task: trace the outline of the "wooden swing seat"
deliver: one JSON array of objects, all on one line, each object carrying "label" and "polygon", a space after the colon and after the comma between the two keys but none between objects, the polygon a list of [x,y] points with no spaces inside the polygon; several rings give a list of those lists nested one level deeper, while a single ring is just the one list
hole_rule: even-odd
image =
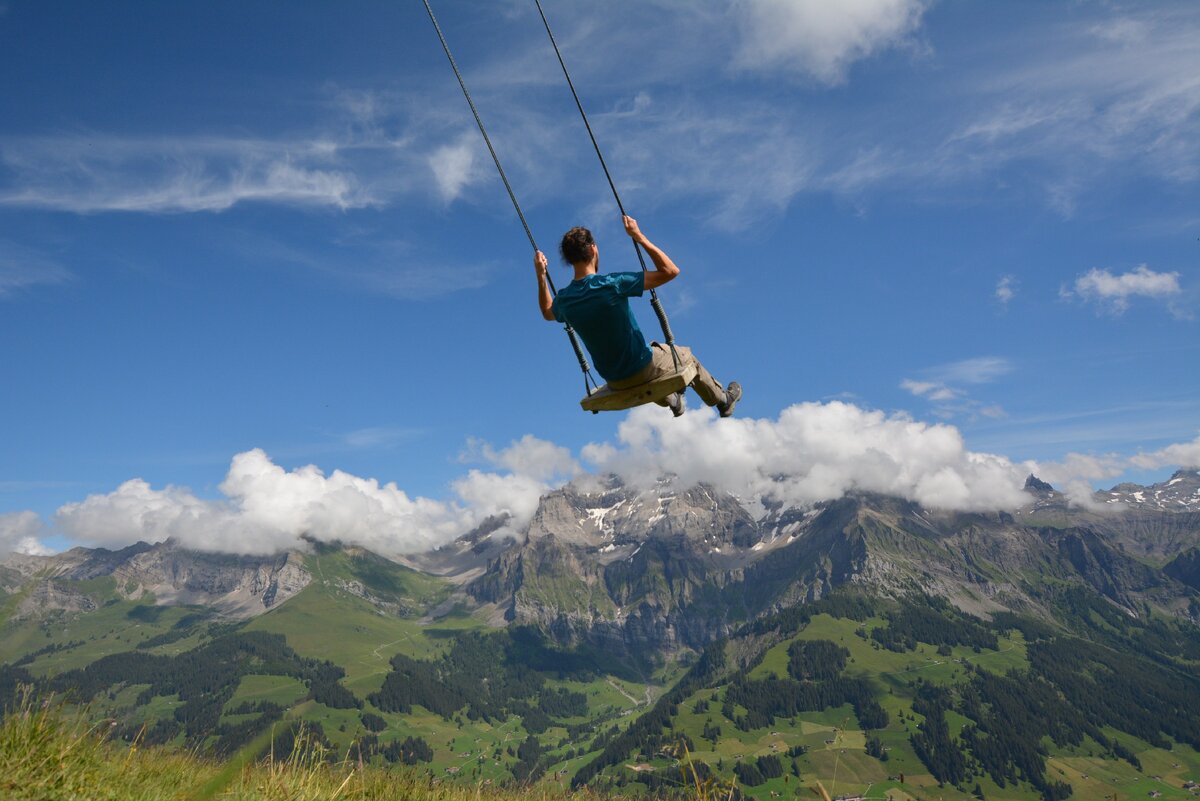
[{"label": "wooden swing seat", "polygon": [[612,389],[606,384],[600,387],[579,402],[583,410],[594,412],[624,410],[663,399],[676,392],[682,392],[697,376],[697,368],[694,359],[687,359],[680,368],[673,372],[659,377],[647,382],[623,389]]}]

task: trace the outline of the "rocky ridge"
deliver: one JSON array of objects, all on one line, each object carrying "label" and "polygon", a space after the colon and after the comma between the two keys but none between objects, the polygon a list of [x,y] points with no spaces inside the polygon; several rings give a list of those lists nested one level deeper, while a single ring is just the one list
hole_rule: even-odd
[{"label": "rocky ridge", "polygon": [[1094,497],[1096,501],[1107,505],[1120,504],[1125,506],[1176,512],[1182,511],[1193,512],[1200,512],[1200,470],[1193,468],[1179,470],[1165,481],[1148,486],[1126,483],[1119,484],[1106,491],[1097,492]]},{"label": "rocky ridge", "polygon": [[83,581],[103,577],[112,577],[117,595],[130,599],[152,596],[158,604],[180,605],[193,604],[211,607],[230,617],[249,617],[286,601],[305,587],[312,579],[299,554],[287,553],[268,556],[242,556],[199,552],[180,548],[172,539],[153,545],[141,542],[119,550],[77,548],[51,556],[10,555],[2,562],[12,576],[19,576],[21,584],[32,582],[30,591],[20,608],[27,614],[52,609],[84,612],[89,601],[81,594],[68,588],[63,581]]},{"label": "rocky ridge", "polygon": [[[628,651],[697,649],[758,616],[822,597],[841,584],[857,585],[872,594],[894,598],[917,591],[947,598],[961,609],[985,616],[1001,609],[1046,612],[1054,587],[1077,585],[1093,589],[1133,616],[1149,609],[1196,618],[1200,611],[1200,514],[1189,500],[1200,488],[1200,477],[1193,469],[1150,487],[1122,485],[1097,495],[1106,499],[1098,511],[1074,507],[1050,485],[1030,476],[1028,505],[1011,513],[961,513],[927,509],[897,498],[858,492],[804,509],[749,503],[708,486],[681,487],[669,479],[641,491],[611,479],[570,485],[545,495],[523,535],[513,539],[504,518],[496,518],[444,548],[395,561],[458,585],[447,602],[486,605],[494,622],[538,626],[564,644],[586,642]],[[69,584],[110,575],[121,598],[153,597],[158,604],[200,604],[232,617],[251,617],[286,602],[314,580],[301,553],[243,556],[191,552],[171,541],[116,550],[78,548],[49,557],[12,554],[0,562],[0,591],[24,593],[16,615],[32,615],[51,608],[85,613],[91,600]],[[381,614],[405,616],[421,612],[354,579],[317,577],[373,604]]]},{"label": "rocky ridge", "polygon": [[[680,491],[668,481],[638,493],[613,481],[597,489],[568,487],[544,497],[524,541],[500,553],[466,589],[477,599],[502,606],[509,621],[538,626],[565,642],[588,640],[632,649],[697,648],[758,615],[823,596],[839,584],[858,584],[874,594],[895,597],[917,591],[942,596],[968,612],[985,615],[1001,610],[1045,611],[1050,587],[1059,583],[1088,586],[1131,614],[1141,614],[1147,605],[1172,614],[1196,615],[1195,587],[1159,567],[1200,542],[1200,519],[1181,505],[1158,507],[1133,506],[1100,514],[1075,508],[1050,485],[1030,477],[1028,506],[1014,513],[972,514],[930,510],[896,498],[860,493],[805,509],[771,507],[756,521],[735,498],[703,486]],[[1135,499],[1139,489],[1120,490]]]}]

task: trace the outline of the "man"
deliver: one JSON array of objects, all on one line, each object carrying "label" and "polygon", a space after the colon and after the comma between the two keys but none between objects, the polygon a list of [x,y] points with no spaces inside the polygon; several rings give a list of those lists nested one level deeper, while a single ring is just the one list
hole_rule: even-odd
[{"label": "man", "polygon": [[[612,389],[628,389],[676,371],[670,346],[654,342],[648,347],[627,300],[667,283],[679,275],[680,270],[669,257],[643,234],[633,218],[624,215],[623,222],[628,235],[648,253],[655,267],[653,271],[617,273],[602,275],[598,274],[599,253],[591,232],[581,227],[573,228],[564,235],[560,247],[562,259],[574,269],[574,280],[553,298],[546,277],[548,262],[542,251],[536,252],[534,262],[537,275],[539,308],[547,321],[569,322],[582,338],[599,373]],[[730,416],[742,394],[740,384],[732,382],[724,389],[694,357],[688,348],[677,346],[676,351],[683,362],[694,361],[698,372],[690,385],[707,405],[716,407],[722,417]],[[677,418],[684,410],[683,394],[678,392],[657,403],[669,407]]]}]

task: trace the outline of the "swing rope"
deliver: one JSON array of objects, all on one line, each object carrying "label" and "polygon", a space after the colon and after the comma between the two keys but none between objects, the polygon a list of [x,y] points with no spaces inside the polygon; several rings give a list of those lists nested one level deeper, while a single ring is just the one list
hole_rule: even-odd
[{"label": "swing rope", "polygon": [[[529,225],[517,199],[467,87],[431,6],[428,0],[423,0],[424,5],[465,98],[468,104],[509,197],[530,243],[535,252],[539,250]],[[590,396],[598,386],[591,372],[589,363],[575,331],[569,322],[565,322],[564,327],[583,373],[585,382],[585,394]],[[557,296],[557,290],[548,271],[545,276],[553,298]],[[665,325],[665,316],[660,316]]]},{"label": "swing rope", "polygon": [[[540,0],[534,0],[540,16],[584,124],[618,207],[623,217],[627,216],[618,192],[601,151],[589,121],[543,9]],[[672,331],[665,310],[660,301],[655,290],[650,289],[650,303],[658,319],[666,342],[671,350],[675,368],[678,369],[683,365],[677,352]],[[635,240],[633,244],[641,268],[644,273],[648,271],[641,248]]]}]

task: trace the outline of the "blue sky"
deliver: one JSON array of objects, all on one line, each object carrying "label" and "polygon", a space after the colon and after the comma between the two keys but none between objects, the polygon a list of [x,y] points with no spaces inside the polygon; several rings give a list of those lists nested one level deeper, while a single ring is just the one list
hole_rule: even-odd
[{"label": "blue sky", "polygon": [[[589,470],[673,465],[684,430],[703,443],[762,428],[815,453],[814,439],[781,434],[786,410],[807,403],[804,426],[836,404],[844,443],[852,451],[870,414],[961,435],[963,453],[1008,459],[1015,475],[1033,463],[1064,483],[1159,478],[1200,448],[1200,9],[1193,3],[742,0],[738,2],[545,3],[627,208],[684,271],[662,294],[676,332],[718,378],[744,384],[738,428],[692,412],[695,422],[665,434],[650,412],[592,417],[577,410],[583,384],[562,330],[539,319],[529,249],[420,3],[57,3],[0,1],[0,365],[0,521],[22,537],[111,544],[173,530],[143,522],[171,486],[198,503],[244,508],[250,496],[230,495],[230,459],[262,448],[264,471],[306,467],[395,484],[399,494],[462,509],[479,505],[474,479],[518,482],[527,493]],[[531,1],[458,0],[434,5],[543,250],[575,223],[595,229],[605,271],[638,268]],[[94,495],[126,516],[80,524],[58,510]],[[135,477],[151,488],[134,510],[114,491]],[[921,443],[881,449],[903,474],[908,453],[927,451]],[[873,485],[851,469],[828,492]],[[645,458],[643,434],[657,443],[658,457]],[[647,332],[656,328],[648,307],[637,310]],[[820,460],[788,468],[822,473]],[[531,468],[532,453],[558,466]]]}]

